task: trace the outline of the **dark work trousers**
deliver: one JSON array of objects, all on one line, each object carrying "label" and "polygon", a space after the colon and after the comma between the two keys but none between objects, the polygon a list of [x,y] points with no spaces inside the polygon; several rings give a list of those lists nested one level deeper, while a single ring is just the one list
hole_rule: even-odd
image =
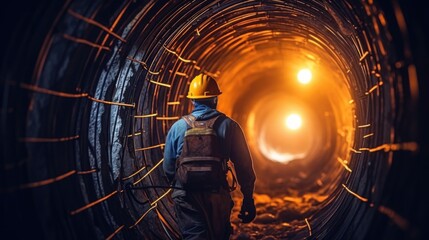
[{"label": "dark work trousers", "polygon": [[181,194],[173,198],[175,205],[175,211],[178,223],[183,239],[188,240],[225,240],[229,239],[232,233],[232,229],[230,221],[230,216],[233,204],[229,191],[225,189],[222,189],[218,192],[202,192]]}]

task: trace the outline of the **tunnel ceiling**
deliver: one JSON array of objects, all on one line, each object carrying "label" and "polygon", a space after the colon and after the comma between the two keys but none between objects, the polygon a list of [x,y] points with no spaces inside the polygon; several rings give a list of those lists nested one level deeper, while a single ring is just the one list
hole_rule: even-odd
[{"label": "tunnel ceiling", "polygon": [[[427,209],[418,193],[429,181],[422,179],[427,169],[427,137],[422,134],[426,118],[420,109],[427,109],[427,83],[422,81],[427,75],[427,49],[423,24],[418,20],[423,16],[416,3],[364,1],[272,1],[73,1],[39,2],[26,5],[8,4],[2,17],[8,37],[2,57],[1,74],[1,175],[2,221],[6,236],[13,233],[19,238],[33,237],[47,239],[178,239],[179,235],[167,181],[162,171],[163,150],[166,133],[174,122],[193,108],[191,102],[185,98],[189,83],[193,76],[201,72],[216,78],[223,92],[219,99],[219,110],[236,119],[245,131],[257,175],[256,202],[261,205],[263,197],[271,198],[270,208],[259,208],[258,213],[278,208],[278,213],[270,225],[248,227],[235,224],[236,233],[251,231],[250,236],[258,238],[269,235],[277,239],[421,239]],[[303,127],[295,132],[285,129],[284,122],[288,113],[301,113]],[[297,83],[296,76],[301,68],[311,69],[313,76],[312,83],[305,85]],[[282,210],[287,201],[304,201],[302,205],[287,211]],[[15,231],[20,226],[28,226],[29,232]]]}]

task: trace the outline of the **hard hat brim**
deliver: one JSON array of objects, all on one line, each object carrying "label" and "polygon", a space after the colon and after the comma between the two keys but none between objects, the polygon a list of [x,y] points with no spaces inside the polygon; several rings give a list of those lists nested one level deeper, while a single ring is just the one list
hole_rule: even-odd
[{"label": "hard hat brim", "polygon": [[222,94],[222,92],[217,93],[219,94],[211,95],[201,95],[197,96],[187,95],[187,98],[192,99],[204,99],[213,98],[218,96]]}]

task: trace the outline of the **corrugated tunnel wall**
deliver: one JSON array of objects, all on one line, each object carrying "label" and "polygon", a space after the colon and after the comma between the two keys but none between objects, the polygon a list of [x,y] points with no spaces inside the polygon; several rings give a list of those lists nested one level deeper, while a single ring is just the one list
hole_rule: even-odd
[{"label": "corrugated tunnel wall", "polygon": [[[255,224],[243,225],[234,220],[235,238],[248,239],[368,239],[424,239],[429,211],[424,197],[428,188],[427,106],[428,102],[428,26],[422,6],[414,1],[275,1],[98,1],[73,0],[2,3],[2,25],[1,84],[0,239],[178,239],[179,235],[168,188],[144,188],[148,186],[167,186],[162,167],[165,136],[172,123],[191,110],[191,104],[185,97],[191,77],[201,71],[216,78],[223,92],[219,99],[219,109],[237,120],[243,126],[253,156],[257,179],[255,194],[259,212]],[[299,133],[284,130],[283,116],[298,109],[304,126]],[[295,81],[296,72],[304,66],[313,72],[312,83],[303,85]]]}]

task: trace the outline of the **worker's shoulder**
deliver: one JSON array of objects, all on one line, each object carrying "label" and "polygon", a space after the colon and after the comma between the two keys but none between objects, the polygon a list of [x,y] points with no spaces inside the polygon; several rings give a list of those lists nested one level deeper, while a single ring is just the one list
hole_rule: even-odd
[{"label": "worker's shoulder", "polygon": [[171,132],[180,131],[185,131],[187,127],[187,125],[184,119],[183,118],[179,118],[178,120],[174,122],[169,131]]},{"label": "worker's shoulder", "polygon": [[226,124],[228,126],[232,126],[236,127],[236,126],[240,127],[238,122],[232,118],[223,113],[221,113],[220,120],[221,124]]}]

